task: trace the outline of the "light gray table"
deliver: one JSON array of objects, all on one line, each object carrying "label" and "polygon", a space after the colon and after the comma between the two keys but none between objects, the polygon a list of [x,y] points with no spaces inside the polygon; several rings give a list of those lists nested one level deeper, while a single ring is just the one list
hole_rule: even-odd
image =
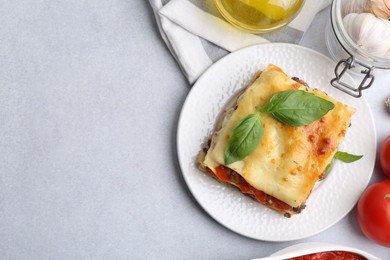
[{"label": "light gray table", "polygon": [[[0,3],[0,246],[0,259],[244,259],[265,256],[277,250],[300,242],[315,241],[333,242],[363,249],[389,260],[390,250],[372,243],[361,234],[355,217],[356,209],[329,229],[314,236],[298,241],[275,243],[258,241],[238,235],[218,224],[201,209],[192,196],[184,183],[176,156],[176,130],[179,112],[190,88],[160,37],[147,0],[75,1],[45,0],[35,1],[21,0],[17,1],[5,0]],[[390,132],[390,116],[383,107],[384,98],[390,95],[389,74],[377,80],[376,85],[364,93],[372,108],[377,130],[378,141],[382,141]],[[303,44],[326,54],[323,29],[328,12],[321,12],[304,38]],[[374,171],[372,181],[383,178],[378,166]]]}]

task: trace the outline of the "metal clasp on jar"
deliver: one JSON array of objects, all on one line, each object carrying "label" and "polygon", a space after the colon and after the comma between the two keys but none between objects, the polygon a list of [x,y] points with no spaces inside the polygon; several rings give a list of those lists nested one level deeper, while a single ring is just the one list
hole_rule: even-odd
[{"label": "metal clasp on jar", "polygon": [[[352,56],[347,59],[343,59],[338,62],[335,69],[335,73],[336,77],[331,80],[331,85],[336,88],[352,96],[357,98],[362,96],[362,91],[370,87],[373,83],[375,78],[373,74],[373,67],[365,64],[357,60]],[[357,64],[365,68],[359,72],[364,75],[364,77],[361,82],[357,88],[346,83],[342,81],[343,75],[349,70],[356,67],[355,64]]]}]

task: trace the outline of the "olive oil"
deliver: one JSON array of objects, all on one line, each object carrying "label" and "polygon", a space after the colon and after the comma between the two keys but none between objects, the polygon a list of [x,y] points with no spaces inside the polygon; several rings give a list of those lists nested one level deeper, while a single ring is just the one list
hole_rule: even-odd
[{"label": "olive oil", "polygon": [[295,15],[299,10],[304,0],[215,0],[218,9],[225,18],[234,25],[248,30],[257,31],[256,29],[268,31],[281,27],[288,23]]}]

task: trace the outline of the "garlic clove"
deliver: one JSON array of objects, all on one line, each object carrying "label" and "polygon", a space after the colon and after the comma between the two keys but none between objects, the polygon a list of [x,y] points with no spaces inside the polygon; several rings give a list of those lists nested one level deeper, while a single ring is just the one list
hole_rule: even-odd
[{"label": "garlic clove", "polygon": [[372,0],[349,0],[347,1],[342,1],[342,9],[341,7],[343,17],[350,13],[356,13],[369,12],[371,11],[370,2]]},{"label": "garlic clove", "polygon": [[390,27],[386,28],[386,24],[385,21],[377,18],[372,15],[365,15],[362,21],[362,25],[360,28],[359,37],[356,42],[358,45],[362,45],[368,52],[374,55],[377,55],[387,51],[390,47],[390,30],[389,32]]},{"label": "garlic clove", "polygon": [[343,22],[345,28],[349,36],[356,42],[359,40],[360,28],[362,27],[362,23],[365,21],[362,18],[358,19],[358,14],[356,13],[351,13],[344,17]]},{"label": "garlic clove", "polygon": [[390,110],[390,96],[386,99],[385,104],[388,110],[389,108]]},{"label": "garlic clove", "polygon": [[386,7],[390,10],[390,0],[383,0],[384,3]]},{"label": "garlic clove", "polygon": [[390,19],[390,0],[371,0],[370,3],[372,12],[378,17],[385,19]]},{"label": "garlic clove", "polygon": [[345,29],[350,37],[360,48],[373,55],[383,58],[390,58],[390,21],[379,18],[374,15],[370,13],[362,13],[358,14],[352,13],[344,17],[343,22]]}]

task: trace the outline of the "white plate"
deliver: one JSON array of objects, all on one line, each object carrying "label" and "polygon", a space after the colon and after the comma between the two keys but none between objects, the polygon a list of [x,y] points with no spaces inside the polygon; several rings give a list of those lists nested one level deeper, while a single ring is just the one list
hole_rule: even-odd
[{"label": "white plate", "polygon": [[[327,57],[312,50],[295,45],[278,43],[253,46],[228,55],[215,64],[206,72],[202,76],[192,88],[183,106],[178,124],[177,141],[178,157],[184,178],[191,192],[205,211],[221,224],[238,233],[251,238],[270,241],[286,241],[304,238],[320,232],[334,224],[342,218],[351,210],[368,183],[374,167],[376,148],[376,135],[372,117],[368,104],[364,98],[356,99],[330,86],[329,82],[333,77],[335,63]],[[256,71],[264,69],[270,63],[280,66],[289,76],[295,76],[304,80],[311,86],[325,91],[331,96],[357,109],[345,139],[338,149],[355,154],[363,154],[363,158],[356,162],[348,164],[336,161],[333,170],[328,178],[317,184],[307,202],[307,206],[301,214],[287,218],[243,195],[235,188],[222,184],[198,170],[195,163],[196,157],[205,141],[210,137],[217,117],[221,110],[233,95],[240,89],[249,84]],[[348,75],[345,80],[350,84],[355,84]]]}]

